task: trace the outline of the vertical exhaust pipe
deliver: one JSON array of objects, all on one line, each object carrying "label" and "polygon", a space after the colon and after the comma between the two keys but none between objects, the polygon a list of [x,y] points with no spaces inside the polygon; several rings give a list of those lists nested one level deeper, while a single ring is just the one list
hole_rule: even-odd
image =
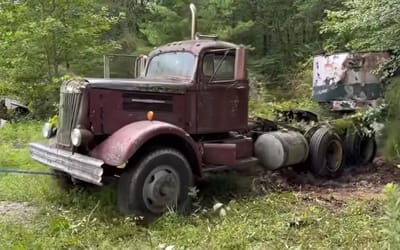
[{"label": "vertical exhaust pipe", "polygon": [[191,38],[192,40],[196,40],[196,33],[197,25],[196,14],[197,10],[195,5],[192,2],[190,5],[191,15],[192,13],[192,19],[191,34]]}]

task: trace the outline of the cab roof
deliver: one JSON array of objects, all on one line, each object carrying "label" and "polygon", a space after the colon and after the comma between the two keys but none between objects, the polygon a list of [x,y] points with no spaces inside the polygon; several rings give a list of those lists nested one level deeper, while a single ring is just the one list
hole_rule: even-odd
[{"label": "cab roof", "polygon": [[196,55],[199,55],[201,51],[205,49],[214,48],[230,48],[235,49],[241,47],[236,44],[231,43],[217,40],[188,40],[184,41],[179,41],[166,44],[157,48],[150,53],[150,57],[154,56],[161,53],[173,51],[187,51],[191,52]]}]

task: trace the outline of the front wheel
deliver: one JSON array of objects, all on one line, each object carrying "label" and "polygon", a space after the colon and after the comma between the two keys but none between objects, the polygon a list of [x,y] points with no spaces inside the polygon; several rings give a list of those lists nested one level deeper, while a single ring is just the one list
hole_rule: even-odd
[{"label": "front wheel", "polygon": [[133,215],[143,217],[147,220],[151,220],[160,216],[169,209],[175,209],[179,212],[185,211],[190,205],[189,189],[193,184],[193,175],[189,164],[186,158],[178,150],[162,148],[164,149],[158,149],[146,155],[131,168],[122,174],[118,186],[118,206],[120,211],[126,215]]}]

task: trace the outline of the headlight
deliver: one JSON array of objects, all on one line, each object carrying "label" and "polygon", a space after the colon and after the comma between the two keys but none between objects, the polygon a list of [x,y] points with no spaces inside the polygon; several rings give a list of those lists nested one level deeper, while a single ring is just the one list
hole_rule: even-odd
[{"label": "headlight", "polygon": [[93,140],[94,136],[89,130],[85,129],[76,128],[72,130],[71,135],[71,140],[72,144],[76,147],[78,147],[82,145],[87,145]]},{"label": "headlight", "polygon": [[49,123],[45,123],[42,129],[42,134],[45,138],[49,138],[48,139],[52,137],[56,134],[56,130],[53,125],[52,125]]},{"label": "headlight", "polygon": [[71,141],[74,146],[79,147],[81,145],[82,141],[82,134],[80,129],[75,128],[75,129],[72,130],[71,135]]}]

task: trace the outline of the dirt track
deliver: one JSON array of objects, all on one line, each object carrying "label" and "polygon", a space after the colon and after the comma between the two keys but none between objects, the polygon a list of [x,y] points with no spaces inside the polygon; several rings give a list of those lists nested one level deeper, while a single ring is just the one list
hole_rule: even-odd
[{"label": "dirt track", "polygon": [[288,191],[292,191],[302,197],[318,198],[324,200],[331,201],[344,202],[350,200],[362,200],[379,199],[383,198],[382,191],[387,183],[400,183],[400,169],[392,164],[388,164],[381,158],[376,158],[373,163],[367,166],[347,167],[341,177],[333,180],[328,180],[318,179],[314,177],[309,173],[299,173],[290,169],[286,169],[276,172],[264,172],[260,177],[256,177],[253,182],[253,191],[260,193],[265,193],[273,190]]}]

